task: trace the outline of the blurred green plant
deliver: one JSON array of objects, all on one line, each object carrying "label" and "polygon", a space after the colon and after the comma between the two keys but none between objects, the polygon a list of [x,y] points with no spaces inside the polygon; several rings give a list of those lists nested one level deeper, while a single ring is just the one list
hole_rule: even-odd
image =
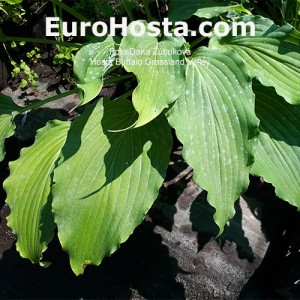
[{"label": "blurred green plant", "polygon": [[117,1],[99,0],[90,0],[86,1],[82,0],[76,0],[74,5],[73,6],[74,10],[75,10],[87,18],[91,20],[95,20],[95,19],[99,20],[104,18],[105,19],[112,17],[113,17],[116,11],[117,5]]},{"label": "blurred green plant", "polygon": [[3,12],[0,15],[0,24],[4,22],[6,20],[10,20],[16,23],[21,23],[19,22],[23,21],[23,17],[25,14],[25,9],[20,4],[24,1],[22,0],[0,0],[0,13]]},{"label": "blurred green plant", "polygon": [[299,30],[300,28],[300,0],[277,0],[255,1],[251,0],[249,4],[248,4],[256,13],[273,20],[278,24],[281,25],[288,23],[292,25]]}]

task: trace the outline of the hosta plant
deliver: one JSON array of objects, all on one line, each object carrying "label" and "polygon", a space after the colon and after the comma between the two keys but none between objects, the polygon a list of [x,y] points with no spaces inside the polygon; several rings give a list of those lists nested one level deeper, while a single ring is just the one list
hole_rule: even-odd
[{"label": "hosta plant", "polygon": [[[99,265],[104,258],[114,252],[129,236],[141,222],[157,197],[159,189],[164,180],[172,146],[171,128],[175,129],[176,136],[183,145],[183,158],[194,170],[193,180],[208,193],[208,201],[215,209],[214,219],[221,235],[225,225],[235,214],[234,203],[247,189],[250,175],[263,176],[266,181],[274,184],[277,195],[300,209],[300,33],[290,24],[279,26],[269,19],[253,15],[239,4],[230,4],[211,1],[171,1],[168,18],[176,21],[189,19],[192,15],[200,21],[211,17],[215,22],[222,13],[222,19],[229,23],[233,20],[256,23],[255,37],[248,31],[245,36],[229,34],[221,38],[214,34],[205,42],[200,36],[201,44],[193,42],[190,50],[190,37],[163,36],[155,37],[146,35],[136,37],[130,34],[119,39],[108,36],[103,39],[93,40],[82,46],[74,58],[74,74],[79,89],[67,94],[79,91],[83,113],[73,121],[51,121],[43,128],[38,131],[33,145],[22,150],[19,159],[10,163],[10,175],[4,184],[11,213],[8,217],[8,224],[17,236],[17,249],[22,257],[30,259],[34,263],[42,263],[42,255],[53,237],[56,226],[61,247],[69,254],[71,267],[75,274],[81,274],[88,264]],[[43,104],[42,102],[26,107],[18,107],[9,97],[1,95],[0,109],[1,115],[1,159],[4,158],[4,140],[14,134],[14,117],[18,114]],[[98,97],[106,80],[131,77],[123,72],[131,73],[138,80],[134,90],[113,100]],[[159,65],[156,61],[182,62]],[[108,64],[96,64],[97,59]],[[148,23],[143,21],[146,28]]]}]

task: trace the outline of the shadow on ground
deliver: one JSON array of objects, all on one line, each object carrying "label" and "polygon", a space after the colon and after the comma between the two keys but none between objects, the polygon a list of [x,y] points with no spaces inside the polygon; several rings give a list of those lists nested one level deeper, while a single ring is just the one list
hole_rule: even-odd
[{"label": "shadow on ground", "polygon": [[157,234],[153,234],[153,225],[145,221],[121,248],[110,258],[106,258],[100,267],[87,267],[84,276],[76,277],[70,269],[67,255],[61,251],[58,241],[52,242],[45,258],[54,263],[46,270],[38,266],[34,266],[29,262],[19,257],[14,248],[6,252],[0,262],[0,299],[14,298],[67,299],[91,298],[104,299],[131,299],[137,292],[139,298],[156,299],[185,299],[183,285],[175,281],[176,275],[181,272],[175,259],[170,257],[166,246],[162,244],[162,238]]}]

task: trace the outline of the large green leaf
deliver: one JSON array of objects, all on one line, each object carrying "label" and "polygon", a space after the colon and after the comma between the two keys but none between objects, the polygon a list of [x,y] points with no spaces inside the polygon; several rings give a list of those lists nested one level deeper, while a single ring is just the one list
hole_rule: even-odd
[{"label": "large green leaf", "polygon": [[185,20],[189,18],[193,15],[195,15],[201,18],[207,18],[209,19],[231,10],[243,11],[246,12],[242,5],[232,5],[229,3],[233,1],[206,0],[197,1],[193,0],[175,0],[171,2],[170,11],[168,16],[170,20],[175,21]]},{"label": "large green leaf", "polygon": [[128,100],[121,99],[116,101],[104,100],[93,106],[89,106],[81,117],[76,119],[70,130],[68,139],[63,149],[64,160],[55,171],[54,176],[55,184],[53,190],[53,209],[58,230],[58,235],[64,250],[68,252],[70,256],[71,267],[76,274],[81,274],[87,264],[99,265],[103,258],[111,254],[127,239],[134,229],[140,223],[158,195],[158,190],[162,183],[169,160],[172,143],[170,128],[164,116],[163,116],[140,128],[123,131],[117,133],[108,131],[126,128],[136,120],[137,114]]},{"label": "large green leaf", "polygon": [[[122,64],[128,72],[133,72],[136,76],[139,82],[138,87],[134,90],[132,98],[134,107],[139,113],[139,118],[135,126],[139,127],[149,122],[159,115],[165,108],[177,99],[180,94],[184,84],[185,76],[185,65],[179,65],[180,62],[184,64],[183,45],[185,41],[183,38],[168,37],[159,42],[156,37],[147,36],[148,30],[144,35],[139,37],[135,37],[130,33],[122,39],[119,51],[120,60]],[[144,21],[140,21],[147,28],[147,23]],[[132,22],[129,27],[134,26]]]},{"label": "large green leaf", "polygon": [[51,198],[50,194],[51,178],[55,163],[59,156],[63,145],[65,142],[70,123],[69,122],[51,121],[43,128],[38,131],[35,142],[32,146],[23,149],[19,159],[9,164],[10,168],[10,175],[4,183],[4,188],[7,193],[7,197],[6,201],[12,211],[8,217],[8,225],[18,237],[17,244],[17,249],[22,257],[30,259],[34,263],[40,262],[42,254],[46,249],[49,242],[53,237],[54,222],[51,210]]},{"label": "large green leaf", "polygon": [[74,60],[74,74],[77,81],[77,86],[83,90],[83,95],[81,95],[82,103],[80,104],[85,104],[94,99],[100,92],[103,86],[103,77],[105,73],[113,63],[115,59],[115,46],[113,38],[109,35],[105,40],[101,41],[95,41],[88,44],[82,47],[76,54]]},{"label": "large green leaf", "polygon": [[240,33],[235,37],[230,34],[225,37],[212,39],[210,44],[212,48],[227,50],[234,49],[243,60],[252,76],[258,78],[263,85],[275,87],[277,93],[285,98],[285,100],[292,104],[300,104],[300,91],[299,87],[300,77],[300,33],[294,30],[292,26],[288,24],[280,27],[275,24],[270,20],[259,16],[247,16],[238,21],[247,22],[254,22],[256,26],[255,36],[250,36],[250,27],[248,26],[247,35],[242,37]]},{"label": "large green leaf", "polygon": [[272,183],[275,187],[276,193],[279,197],[300,208],[300,116],[300,106],[291,105],[285,102],[283,98],[277,95],[273,89],[263,86],[258,83],[254,83],[254,89],[256,96],[256,111],[260,121],[260,133],[258,146],[254,164],[251,172],[256,175],[264,177],[265,181]]},{"label": "large green leaf", "polygon": [[248,75],[242,62],[233,51],[226,55],[206,48],[200,48],[194,54],[187,68],[187,80],[184,91],[168,113],[169,124],[176,130],[176,135],[183,144],[183,156],[189,165],[194,168],[194,179],[197,184],[208,191],[208,202],[217,209],[213,218],[219,227],[221,233],[225,224],[234,214],[234,203],[247,188],[250,168],[256,144],[256,134],[258,126],[258,120],[255,115],[254,108],[254,97],[251,87],[251,79]]},{"label": "large green leaf", "polygon": [[5,154],[4,145],[5,139],[13,135],[14,133],[15,126],[13,122],[13,119],[18,112],[22,108],[15,104],[11,98],[7,96],[0,93],[0,160],[1,162],[4,158]]}]

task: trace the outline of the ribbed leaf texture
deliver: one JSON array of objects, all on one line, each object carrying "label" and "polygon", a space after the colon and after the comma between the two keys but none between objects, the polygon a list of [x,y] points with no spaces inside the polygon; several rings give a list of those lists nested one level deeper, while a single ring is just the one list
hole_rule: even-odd
[{"label": "ribbed leaf texture", "polygon": [[300,33],[294,29],[291,25],[287,24],[280,27],[270,20],[259,16],[246,16],[239,20],[245,22],[254,22],[256,27],[255,36],[250,36],[250,26],[247,27],[247,35],[243,36],[239,35],[235,37],[229,34],[225,37],[212,39],[210,45],[212,49],[226,50],[231,51],[233,48],[239,56],[243,59],[251,76],[257,78],[263,85],[275,87],[277,94],[285,98],[286,101],[292,104],[300,104],[300,91],[299,87],[300,77]]},{"label": "ribbed leaf texture", "polygon": [[30,259],[34,263],[38,263],[42,258],[42,254],[47,248],[48,243],[52,240],[54,233],[53,231],[55,226],[51,210],[51,197],[50,193],[51,185],[51,175],[53,171],[55,163],[59,157],[61,149],[65,142],[68,130],[70,126],[70,122],[52,121],[43,128],[38,131],[35,142],[32,146],[22,149],[20,158],[9,164],[10,170],[10,176],[4,181],[4,187],[7,194],[6,203],[10,206],[11,212],[7,219],[8,225],[18,237],[16,247],[22,257]]},{"label": "ribbed leaf texture", "polygon": [[58,235],[64,250],[69,253],[71,266],[76,275],[83,273],[85,266],[89,264],[99,265],[103,258],[114,252],[129,236],[140,223],[158,195],[158,191],[163,181],[168,163],[172,144],[172,139],[169,126],[164,116],[163,116],[140,128],[117,132],[108,131],[126,128],[136,120],[137,114],[128,100],[122,99],[115,101],[104,100],[89,106],[81,117],[77,118],[71,128],[69,136],[63,151],[63,161],[55,171],[53,194],[53,209],[58,230]]},{"label": "ribbed leaf texture", "polygon": [[187,74],[187,80],[184,91],[168,113],[169,124],[176,130],[176,135],[183,144],[183,156],[187,163],[194,168],[194,179],[197,184],[208,191],[208,201],[216,209],[214,220],[219,227],[221,233],[225,224],[234,214],[234,203],[248,187],[249,173],[255,151],[258,122],[254,112],[254,97],[251,86],[251,79],[248,75],[242,62],[233,51],[226,55],[206,48],[200,48],[194,54],[188,65]]},{"label": "ribbed leaf texture", "polygon": [[253,85],[256,96],[256,113],[260,120],[260,133],[257,151],[255,158],[255,162],[252,169],[253,174],[259,176],[263,176],[266,181],[272,183],[275,187],[276,194],[281,198],[296,206],[300,209],[300,117],[300,106],[296,105],[291,105],[285,102],[284,99],[276,94],[273,88],[266,87],[257,82]]},{"label": "ribbed leaf texture", "polygon": [[[142,37],[136,37],[130,34],[122,39],[120,46],[120,59],[122,64],[128,72],[133,72],[138,80],[138,86],[134,91],[132,97],[134,107],[139,112],[139,117],[135,126],[138,127],[148,123],[160,114],[166,108],[178,98],[184,85],[185,77],[185,65],[183,45],[185,41],[183,38],[167,37],[159,42],[156,37],[147,36],[147,32]],[[140,21],[147,28],[148,24],[144,21]],[[181,61],[184,65],[179,65]],[[133,26],[133,22],[129,26]]]}]

